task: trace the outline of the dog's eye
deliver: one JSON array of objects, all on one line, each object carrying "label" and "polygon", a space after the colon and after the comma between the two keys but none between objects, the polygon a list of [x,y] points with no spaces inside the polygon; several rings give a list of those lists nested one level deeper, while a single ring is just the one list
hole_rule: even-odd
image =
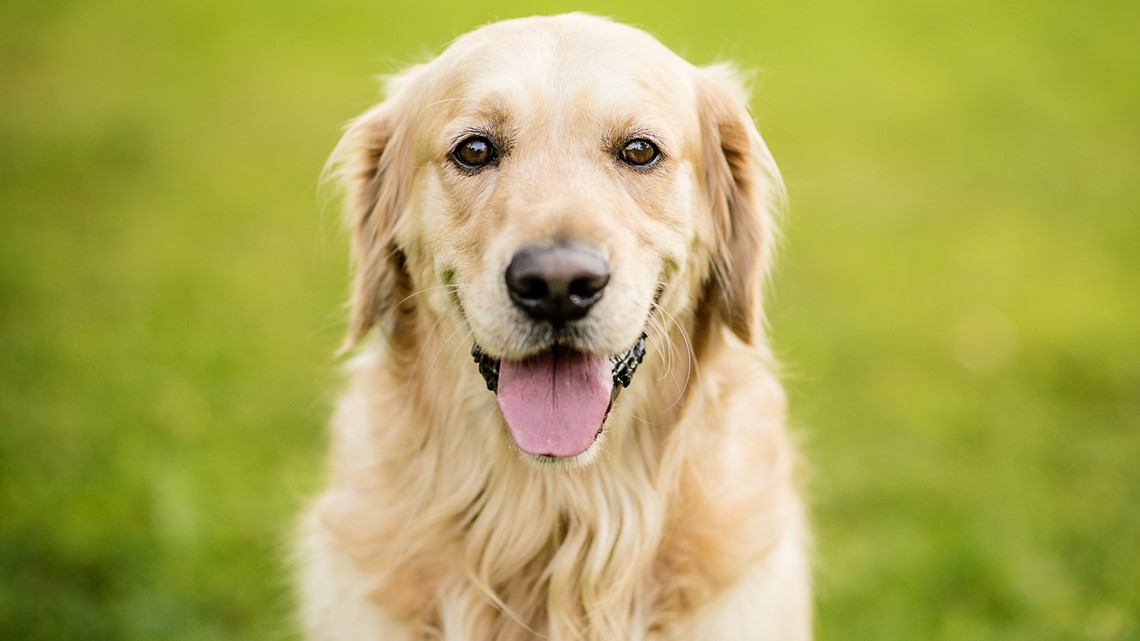
[{"label": "dog's eye", "polygon": [[491,141],[482,136],[472,136],[460,142],[452,153],[452,158],[465,169],[477,169],[489,164],[495,157],[495,149]]},{"label": "dog's eye", "polygon": [[650,141],[643,139],[635,139],[628,142],[621,150],[621,159],[628,164],[640,167],[645,167],[651,165],[660,157],[660,153],[657,147]]}]

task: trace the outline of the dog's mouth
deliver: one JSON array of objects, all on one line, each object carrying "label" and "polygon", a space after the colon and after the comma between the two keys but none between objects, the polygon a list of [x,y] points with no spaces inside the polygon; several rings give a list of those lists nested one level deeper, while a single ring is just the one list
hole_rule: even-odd
[{"label": "dog's mouth", "polygon": [[521,361],[501,361],[488,356],[476,342],[471,353],[489,390],[496,393],[498,405],[511,435],[519,449],[528,454],[541,457],[572,458],[587,452],[602,432],[604,423],[620,390],[629,385],[638,366],[645,357],[645,333],[629,349],[618,355],[596,355],[557,345]]}]

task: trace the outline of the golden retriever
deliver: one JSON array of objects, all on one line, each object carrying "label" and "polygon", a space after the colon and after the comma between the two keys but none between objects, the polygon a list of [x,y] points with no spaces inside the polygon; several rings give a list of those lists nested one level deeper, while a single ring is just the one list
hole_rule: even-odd
[{"label": "golden retriever", "polygon": [[783,199],[779,174],[747,111],[745,96],[733,72],[725,66],[695,68],[644,32],[597,17],[572,14],[497,22],[459,38],[433,61],[409,69],[389,82],[386,100],[353,122],[332,156],[346,187],[357,264],[348,345],[364,344],[351,364],[351,381],[333,419],[330,480],[303,520],[299,576],[302,625],[311,641],[383,640],[510,641],[518,640],[795,641],[811,637],[805,518],[793,481],[794,454],[784,429],[785,401],[766,344],[760,299],[775,236],[773,213]]}]

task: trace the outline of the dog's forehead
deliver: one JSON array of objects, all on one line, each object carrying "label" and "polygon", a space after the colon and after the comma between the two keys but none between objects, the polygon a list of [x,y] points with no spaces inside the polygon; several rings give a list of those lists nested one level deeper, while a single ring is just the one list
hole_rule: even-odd
[{"label": "dog's forehead", "polygon": [[631,26],[584,14],[565,14],[556,16],[540,16],[496,22],[477,29],[457,38],[445,51],[441,58],[482,55],[514,58],[521,62],[553,56],[570,61],[592,58],[613,58],[617,62],[631,62],[638,59],[657,67],[685,62],[681,58],[648,33]]},{"label": "dog's forehead", "polygon": [[486,26],[457,39],[433,64],[436,68],[435,100],[448,102],[453,114],[524,108],[550,109],[558,105],[607,114],[619,120],[631,112],[652,113],[656,108],[674,118],[684,113],[683,105],[693,104],[693,67],[647,33],[631,27],[591,16],[571,14],[506,21]]}]

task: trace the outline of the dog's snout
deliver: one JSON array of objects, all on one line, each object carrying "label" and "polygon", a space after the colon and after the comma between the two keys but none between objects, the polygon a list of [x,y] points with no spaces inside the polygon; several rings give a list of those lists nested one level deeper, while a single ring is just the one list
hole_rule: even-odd
[{"label": "dog's snout", "polygon": [[523,248],[514,255],[505,273],[506,284],[512,301],[534,319],[558,324],[582,318],[602,296],[610,278],[610,266],[597,248],[583,243],[565,243],[551,246],[534,246]]}]

